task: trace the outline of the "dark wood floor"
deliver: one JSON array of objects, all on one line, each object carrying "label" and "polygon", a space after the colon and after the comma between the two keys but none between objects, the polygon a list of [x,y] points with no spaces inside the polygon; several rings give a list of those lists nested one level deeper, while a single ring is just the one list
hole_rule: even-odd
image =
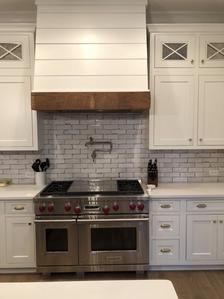
[{"label": "dark wood floor", "polygon": [[178,295],[179,299],[224,299],[224,271],[162,271],[160,272],[149,272],[143,275],[139,276],[132,272],[100,273],[86,273],[83,277],[74,273],[64,274],[52,274],[48,276],[37,274],[0,274],[0,282],[22,282],[45,281],[56,281],[87,280],[99,280],[122,279],[167,279],[172,281]]}]

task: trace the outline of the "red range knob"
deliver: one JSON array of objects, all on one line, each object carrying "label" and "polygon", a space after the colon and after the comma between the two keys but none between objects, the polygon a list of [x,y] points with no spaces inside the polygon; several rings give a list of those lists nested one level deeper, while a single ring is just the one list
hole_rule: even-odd
[{"label": "red range knob", "polygon": [[69,212],[71,209],[71,204],[72,203],[69,202],[65,203],[64,208],[66,212]]},{"label": "red range knob", "polygon": [[74,211],[76,214],[80,214],[81,210],[81,207],[80,206],[76,206],[74,209]]},{"label": "red range knob", "polygon": [[105,214],[109,214],[110,209],[106,204],[103,208],[104,215]]},{"label": "red range knob", "polygon": [[113,206],[113,210],[116,211],[120,210],[119,209],[119,206],[117,202],[114,202]]},{"label": "red range knob", "polygon": [[40,212],[44,212],[46,209],[46,205],[47,204],[43,203],[39,205],[39,210]]},{"label": "red range knob", "polygon": [[130,202],[129,206],[130,210],[134,211],[136,208],[136,204],[134,202]]},{"label": "red range knob", "polygon": [[142,202],[138,202],[137,205],[137,207],[139,211],[143,211],[144,209],[144,204]]},{"label": "red range knob", "polygon": [[47,208],[48,210],[48,212],[53,212],[54,210],[54,203],[49,203]]}]

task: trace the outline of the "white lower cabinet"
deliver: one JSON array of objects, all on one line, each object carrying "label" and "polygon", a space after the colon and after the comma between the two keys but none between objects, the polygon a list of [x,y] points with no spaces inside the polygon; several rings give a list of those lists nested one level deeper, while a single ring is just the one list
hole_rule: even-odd
[{"label": "white lower cabinet", "polygon": [[210,198],[205,200],[198,198],[184,199],[152,199],[151,204],[150,242],[150,266],[160,269],[164,269],[179,267],[185,268],[206,266],[213,267],[222,267],[224,263],[224,199]]},{"label": "white lower cabinet", "polygon": [[217,216],[209,215],[188,215],[187,218],[187,259],[191,261],[192,260],[197,261],[204,260],[202,261],[212,260],[216,260],[216,254],[217,248],[216,244],[217,236]]},{"label": "white lower cabinet", "polygon": [[4,201],[0,202],[0,232],[1,236],[0,241],[0,269],[17,269],[34,268],[36,267],[35,240],[34,218],[33,207],[33,203],[28,201]]},{"label": "white lower cabinet", "polygon": [[224,256],[224,215],[194,215],[187,217],[187,260],[192,261],[198,262],[203,261],[203,264],[206,264],[206,261],[209,261],[209,265],[213,260],[216,264],[219,260],[221,265],[223,264]]},{"label": "white lower cabinet", "polygon": [[218,233],[217,238],[218,236],[217,251],[217,255],[218,259],[222,260],[223,262],[224,258],[224,216],[218,216]]},{"label": "white lower cabinet", "polygon": [[0,237],[1,235],[0,240],[0,268],[3,263],[4,261],[4,246],[5,248],[4,239],[5,234],[4,225],[4,203],[2,202],[0,202]]},{"label": "white lower cabinet", "polygon": [[35,267],[35,261],[34,256],[35,258],[34,234],[34,227],[33,222],[34,218],[31,216],[8,216],[5,218],[6,232],[6,262],[8,267],[25,267],[23,266],[31,267]]},{"label": "white lower cabinet", "polygon": [[155,266],[160,265],[176,265],[180,263],[180,208],[180,201],[172,200],[164,200],[156,200],[151,202],[151,208],[152,212],[151,219],[151,226],[150,233],[151,235],[150,240],[151,244],[150,257],[150,264]]}]

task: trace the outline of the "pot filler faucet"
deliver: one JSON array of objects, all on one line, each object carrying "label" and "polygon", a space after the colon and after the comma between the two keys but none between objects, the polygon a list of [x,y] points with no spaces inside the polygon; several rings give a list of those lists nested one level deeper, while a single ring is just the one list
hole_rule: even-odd
[{"label": "pot filler faucet", "polygon": [[112,142],[108,141],[94,141],[93,137],[90,137],[88,142],[85,143],[85,145],[86,147],[94,145],[107,145],[110,147],[107,149],[94,149],[92,152],[91,156],[93,160],[93,162],[95,162],[97,154],[98,153],[110,153],[112,152],[112,148],[113,148]]}]

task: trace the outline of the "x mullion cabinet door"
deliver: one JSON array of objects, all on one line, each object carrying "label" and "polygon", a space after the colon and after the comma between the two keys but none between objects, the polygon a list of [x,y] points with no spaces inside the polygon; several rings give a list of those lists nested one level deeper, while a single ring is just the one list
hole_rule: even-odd
[{"label": "x mullion cabinet door", "polygon": [[223,68],[224,66],[224,34],[216,35],[212,34],[214,35],[204,35],[200,36],[200,59],[199,63],[200,67],[205,68],[209,67],[216,68]]},{"label": "x mullion cabinet door", "polygon": [[183,34],[179,35],[173,34],[165,34],[167,35],[160,34],[155,35],[155,67],[171,67],[178,68],[178,67],[182,68],[184,67],[189,68],[193,68],[195,65],[195,50],[196,40],[194,36],[187,35]]}]

